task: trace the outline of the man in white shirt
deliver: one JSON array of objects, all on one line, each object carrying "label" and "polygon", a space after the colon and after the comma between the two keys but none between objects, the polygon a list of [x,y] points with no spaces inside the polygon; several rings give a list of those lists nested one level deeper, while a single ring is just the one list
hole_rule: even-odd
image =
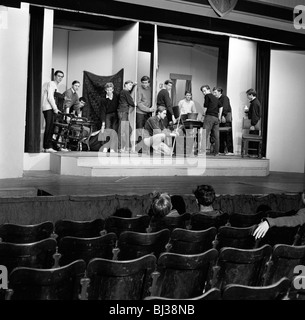
[{"label": "man in white shirt", "polygon": [[62,80],[64,76],[64,72],[57,70],[54,74],[54,81],[49,81],[43,89],[42,102],[42,109],[45,120],[45,130],[44,134],[43,147],[45,152],[53,153],[57,151],[52,148],[52,140],[54,124],[54,114],[60,112],[56,104],[54,96],[58,89],[58,85]]}]

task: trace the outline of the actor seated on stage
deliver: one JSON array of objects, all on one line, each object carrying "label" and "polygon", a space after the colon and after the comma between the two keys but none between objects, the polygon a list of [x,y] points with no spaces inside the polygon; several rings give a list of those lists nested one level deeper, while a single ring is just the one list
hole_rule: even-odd
[{"label": "actor seated on stage", "polygon": [[192,93],[189,91],[185,91],[185,98],[179,101],[178,105],[180,114],[196,113],[196,109],[194,101],[192,99]]},{"label": "actor seated on stage", "polygon": [[144,138],[144,144],[149,147],[152,146],[155,151],[166,154],[171,154],[171,151],[168,145],[164,143],[166,137],[174,137],[180,134],[177,132],[172,132],[165,127],[163,120],[166,118],[167,112],[166,108],[163,106],[158,106],[156,115],[148,119],[145,125]]},{"label": "actor seated on stage", "polygon": [[199,213],[205,214],[208,215],[218,215],[222,214],[222,211],[213,209],[213,204],[215,200],[215,192],[214,188],[210,185],[199,185],[193,192],[196,198],[196,200],[199,206]]}]

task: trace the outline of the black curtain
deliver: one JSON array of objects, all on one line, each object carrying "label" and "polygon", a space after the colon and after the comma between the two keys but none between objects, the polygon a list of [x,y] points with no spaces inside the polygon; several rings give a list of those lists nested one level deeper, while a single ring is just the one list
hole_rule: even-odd
[{"label": "black curtain", "polygon": [[95,123],[93,129],[95,131],[100,129],[102,124],[100,114],[101,116],[101,112],[100,105],[101,97],[105,95],[104,85],[108,82],[112,82],[114,85],[114,90],[116,94],[119,94],[123,87],[124,69],[122,69],[115,74],[110,76],[105,76],[97,75],[87,71],[84,71],[83,80],[83,95],[87,102],[86,106],[83,111],[83,116],[86,117]]},{"label": "black curtain", "polygon": [[30,29],[29,46],[28,69],[27,95],[26,108],[25,144],[25,152],[32,153],[36,153],[40,152],[41,119],[41,95],[42,73],[43,29],[44,15],[44,9],[39,7],[34,7],[30,6]]},{"label": "black curtain", "polygon": [[262,106],[261,115],[262,133],[263,139],[262,152],[262,156],[265,157],[266,155],[267,130],[268,116],[269,87],[270,65],[271,46],[270,43],[262,42],[257,42],[257,54],[256,77],[256,84],[257,96]]}]

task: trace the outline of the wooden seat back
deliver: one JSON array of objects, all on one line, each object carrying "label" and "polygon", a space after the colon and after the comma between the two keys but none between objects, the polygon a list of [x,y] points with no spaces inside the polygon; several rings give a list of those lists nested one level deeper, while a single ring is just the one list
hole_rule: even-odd
[{"label": "wooden seat back", "polygon": [[145,233],[150,221],[150,217],[148,215],[144,215],[142,216],[138,216],[130,218],[126,218],[113,216],[109,216],[105,221],[105,229],[108,233],[111,232],[115,233],[118,237],[119,237],[122,232],[125,231],[129,231],[140,232]]},{"label": "wooden seat back", "polygon": [[99,217],[98,219],[87,221],[76,221],[67,219],[59,220],[55,223],[55,233],[57,236],[57,240],[59,244],[60,239],[66,236],[78,237],[85,238],[96,237],[100,236],[104,229],[105,221]]},{"label": "wooden seat back", "polygon": [[218,230],[214,227],[204,230],[189,230],[177,228],[173,230],[171,234],[168,252],[182,254],[196,254],[205,252],[213,247],[213,242],[215,239]]},{"label": "wooden seat back", "polygon": [[222,300],[282,300],[287,296],[290,285],[290,280],[284,277],[277,282],[271,285],[267,286],[250,286],[235,284],[229,284],[224,287],[222,295]]},{"label": "wooden seat back", "polygon": [[151,254],[137,259],[120,261],[109,260],[100,258],[92,259],[87,266],[87,275],[90,280],[90,285],[88,291],[88,300],[141,300],[150,294],[149,289],[151,285],[151,274],[155,269],[156,257]]},{"label": "wooden seat back", "polygon": [[256,247],[258,242],[254,239],[253,233],[257,226],[258,225],[253,226],[244,228],[240,228],[228,226],[223,226],[219,228],[217,234],[214,246],[217,250],[219,250],[224,247],[230,247],[244,249],[252,249]]},{"label": "wooden seat back", "polygon": [[60,266],[66,265],[76,260],[80,259],[84,260],[87,264],[91,259],[99,257],[99,258],[112,259],[113,257],[113,250],[116,244],[117,238],[116,234],[112,233],[109,233],[98,237],[90,238],[86,238],[72,237],[68,236],[64,237],[59,241],[58,250],[61,256],[59,262]]},{"label": "wooden seat back", "polygon": [[193,213],[191,216],[191,229],[194,230],[202,230],[207,229],[211,227],[216,227],[217,229],[221,226],[225,226],[227,222],[229,217],[227,213],[223,213],[219,215],[209,215],[201,213]]},{"label": "wooden seat back", "polygon": [[54,224],[50,221],[46,221],[38,224],[28,225],[22,225],[10,223],[7,223],[0,225],[0,241],[4,242],[17,243],[21,244],[24,243],[30,243],[39,241],[50,237],[54,229]]},{"label": "wooden seat back", "polygon": [[272,255],[269,261],[268,261],[266,270],[264,276],[264,280],[263,284],[268,285],[272,284],[278,281],[283,277],[287,277],[292,281],[293,277],[297,274],[294,271],[295,267],[299,265],[304,265],[305,261],[305,246],[293,246],[282,244],[278,244],[273,247]]},{"label": "wooden seat back", "polygon": [[51,269],[43,269],[20,267],[16,268],[10,273],[9,280],[9,285],[13,292],[11,299],[14,300],[77,300],[81,291],[81,284],[80,282],[85,273],[86,265],[83,260],[77,260],[70,264],[59,268]]},{"label": "wooden seat back", "polygon": [[239,284],[243,285],[256,286],[260,285],[267,261],[269,261],[272,251],[272,246],[266,245],[256,249],[247,249],[231,248],[225,247],[220,250],[217,264],[214,268],[213,278],[210,284],[212,287],[216,287],[221,290],[228,284]]},{"label": "wooden seat back", "polygon": [[119,260],[129,260],[138,258],[148,254],[154,254],[158,258],[160,254],[166,251],[166,245],[168,244],[170,237],[170,232],[168,229],[164,229],[153,233],[142,233],[130,231],[126,231],[121,233],[118,241],[118,246],[119,250],[118,257]]},{"label": "wooden seat back", "polygon": [[21,266],[25,267],[42,268],[52,268],[54,264],[53,254],[56,252],[57,243],[55,239],[49,238],[37,242],[25,244],[16,244],[4,242],[0,242],[0,265],[5,265],[10,273],[14,268]]},{"label": "wooden seat back", "polygon": [[208,280],[213,266],[215,265],[218,254],[217,250],[211,249],[203,253],[191,255],[185,255],[173,253],[164,253],[160,255],[157,264],[157,270],[153,277],[155,279],[152,290],[152,295],[169,298],[180,299],[192,298],[201,295],[206,286]]}]

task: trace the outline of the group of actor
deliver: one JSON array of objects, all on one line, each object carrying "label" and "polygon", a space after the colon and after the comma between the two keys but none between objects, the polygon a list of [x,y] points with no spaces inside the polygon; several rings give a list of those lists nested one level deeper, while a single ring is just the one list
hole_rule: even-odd
[{"label": "group of actor", "polygon": [[[109,82],[104,85],[105,94],[101,97],[100,106],[100,119],[102,124],[99,137],[104,141],[102,152],[116,152],[123,153],[132,151],[131,136],[132,130],[129,117],[130,110],[136,109],[136,152],[140,153],[149,150],[151,146],[157,152],[169,154],[171,150],[168,146],[169,138],[178,136],[180,131],[172,129],[175,124],[179,125],[181,114],[196,113],[196,108],[192,98],[192,94],[190,90],[185,91],[185,97],[178,102],[179,118],[175,117],[171,95],[173,83],[171,80],[166,80],[162,89],[158,92],[156,100],[156,109],[152,104],[152,90],[149,76],[142,76],[140,86],[130,80],[125,81],[123,89],[117,94],[113,83]],[[197,120],[203,122],[203,127],[206,131],[206,146],[210,145],[210,153],[217,156],[221,153],[228,155],[233,155],[232,122],[232,110],[229,98],[223,93],[223,89],[215,86],[212,91],[209,85],[203,85],[200,89],[204,97],[202,118]],[[56,98],[58,91],[58,85],[62,80],[65,74],[58,69],[54,74],[54,80],[50,81],[43,89],[42,108],[45,120],[45,128],[43,148],[45,152],[68,151],[63,148],[59,149],[53,142],[54,117],[59,113],[72,113],[76,116],[81,116],[82,110],[86,103],[83,97],[79,98],[77,91],[81,84],[78,80],[72,81],[72,86],[61,95],[62,103]],[[248,117],[251,121],[250,133],[258,134],[254,127],[261,117],[261,106],[254,89],[249,89],[246,93],[250,103]],[[219,127],[228,128],[223,135],[219,134]]]}]

